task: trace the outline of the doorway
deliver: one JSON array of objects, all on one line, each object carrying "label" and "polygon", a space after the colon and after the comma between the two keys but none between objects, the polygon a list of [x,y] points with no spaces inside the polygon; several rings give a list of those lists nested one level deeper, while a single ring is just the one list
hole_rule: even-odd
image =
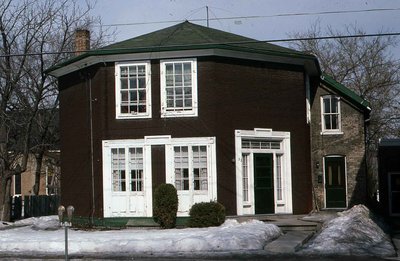
[{"label": "doorway", "polygon": [[346,200],[346,190],[345,161],[345,157],[341,156],[329,156],[325,158],[324,162],[325,170],[325,186],[326,204],[326,208],[346,208],[347,205]]},{"label": "doorway", "polygon": [[390,214],[393,215],[400,215],[400,173],[389,173],[390,176],[389,181],[389,194],[390,210]]},{"label": "doorway", "polygon": [[270,214],[275,213],[274,204],[275,206],[274,195],[274,184],[273,171],[274,167],[273,160],[273,154],[255,153],[254,156],[254,186],[255,208],[255,214]]}]

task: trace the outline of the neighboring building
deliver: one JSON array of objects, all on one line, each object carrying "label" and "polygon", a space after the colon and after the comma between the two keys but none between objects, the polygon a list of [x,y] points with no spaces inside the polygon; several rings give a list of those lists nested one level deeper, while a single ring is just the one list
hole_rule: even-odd
[{"label": "neighboring building", "polygon": [[[400,139],[384,139],[379,142],[378,157],[379,179],[379,205],[384,215],[398,218],[400,215]],[[400,223],[396,225],[399,227]]]},{"label": "neighboring building", "polygon": [[[50,151],[45,154],[43,161],[40,177],[39,195],[53,195],[59,193],[59,172],[60,174],[59,165],[59,151]],[[35,176],[36,168],[36,161],[33,155],[31,154],[28,159],[27,167],[26,171],[19,175],[14,175],[12,179],[11,188],[11,196],[27,196],[34,195]]]},{"label": "neighboring building", "polygon": [[365,136],[366,126],[368,122],[370,110],[369,103],[344,86],[334,80],[326,74],[322,74],[320,85],[313,97],[311,115],[312,133],[311,137],[312,149],[312,158],[313,184],[315,196],[315,204],[318,209],[331,208],[346,208],[357,204],[366,202],[367,194],[366,144]]},{"label": "neighboring building", "polygon": [[[333,155],[346,156],[346,162],[360,160],[359,165],[363,164],[361,152],[354,156],[348,151],[321,150],[320,156],[314,153],[317,139],[311,130],[310,121],[321,133],[319,99],[323,93],[342,96],[342,135],[333,136],[347,139],[352,134],[357,141],[347,146],[359,146],[364,137],[364,119],[357,102],[337,90],[337,86],[320,79],[321,74],[317,58],[300,52],[186,22],[174,26],[85,53],[49,70],[48,72],[59,78],[61,143],[62,203],[75,206],[76,214],[80,216],[113,217],[152,217],[152,195],[155,187],[162,183],[173,183],[178,190],[179,202],[178,216],[185,216],[195,202],[218,200],[226,207],[227,214],[239,215],[281,213],[293,214],[307,213],[313,209],[313,180],[319,176],[314,168],[317,159],[323,167],[322,158]],[[353,131],[348,133],[347,112],[361,121]],[[361,187],[365,185],[365,174],[362,166],[360,172]],[[353,184],[348,186],[348,196],[355,194]],[[360,188],[362,201],[365,188]]]}]

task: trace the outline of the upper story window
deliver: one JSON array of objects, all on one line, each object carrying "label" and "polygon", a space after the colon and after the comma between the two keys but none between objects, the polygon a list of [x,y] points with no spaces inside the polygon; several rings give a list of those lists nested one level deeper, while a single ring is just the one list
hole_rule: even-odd
[{"label": "upper story window", "polygon": [[198,115],[197,86],[197,64],[196,59],[186,59],[184,60],[167,60],[161,61],[160,67],[161,73],[161,117],[193,117]]},{"label": "upper story window", "polygon": [[340,98],[336,96],[330,95],[329,95],[321,97],[322,124],[322,132],[323,134],[327,134],[331,133],[336,134],[341,133],[341,125],[340,102]]},{"label": "upper story window", "polygon": [[151,91],[150,62],[135,62],[133,63],[117,63],[115,67],[115,80],[116,86],[115,90],[116,104],[116,119],[135,118],[151,118]]}]

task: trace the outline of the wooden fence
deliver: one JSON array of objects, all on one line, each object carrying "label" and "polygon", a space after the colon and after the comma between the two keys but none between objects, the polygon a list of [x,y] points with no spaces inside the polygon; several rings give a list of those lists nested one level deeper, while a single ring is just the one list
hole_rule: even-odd
[{"label": "wooden fence", "polygon": [[17,220],[23,218],[43,216],[53,215],[57,215],[57,209],[59,205],[60,201],[60,196],[56,195],[39,195],[37,196],[33,195],[31,196],[25,196],[24,198],[20,197],[13,197],[11,201],[11,220]]}]

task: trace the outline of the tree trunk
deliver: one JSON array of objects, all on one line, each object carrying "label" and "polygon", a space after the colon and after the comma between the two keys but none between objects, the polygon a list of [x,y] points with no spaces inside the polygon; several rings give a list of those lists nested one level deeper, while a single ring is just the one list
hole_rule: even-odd
[{"label": "tree trunk", "polygon": [[0,209],[0,220],[3,221],[10,221],[11,201],[10,203],[11,193],[11,179],[9,178],[5,178],[7,179],[2,178],[0,182]]},{"label": "tree trunk", "polygon": [[35,154],[36,165],[35,174],[35,182],[33,190],[34,195],[39,195],[40,189],[40,181],[42,166],[44,152],[42,151],[38,152],[40,153]]}]

